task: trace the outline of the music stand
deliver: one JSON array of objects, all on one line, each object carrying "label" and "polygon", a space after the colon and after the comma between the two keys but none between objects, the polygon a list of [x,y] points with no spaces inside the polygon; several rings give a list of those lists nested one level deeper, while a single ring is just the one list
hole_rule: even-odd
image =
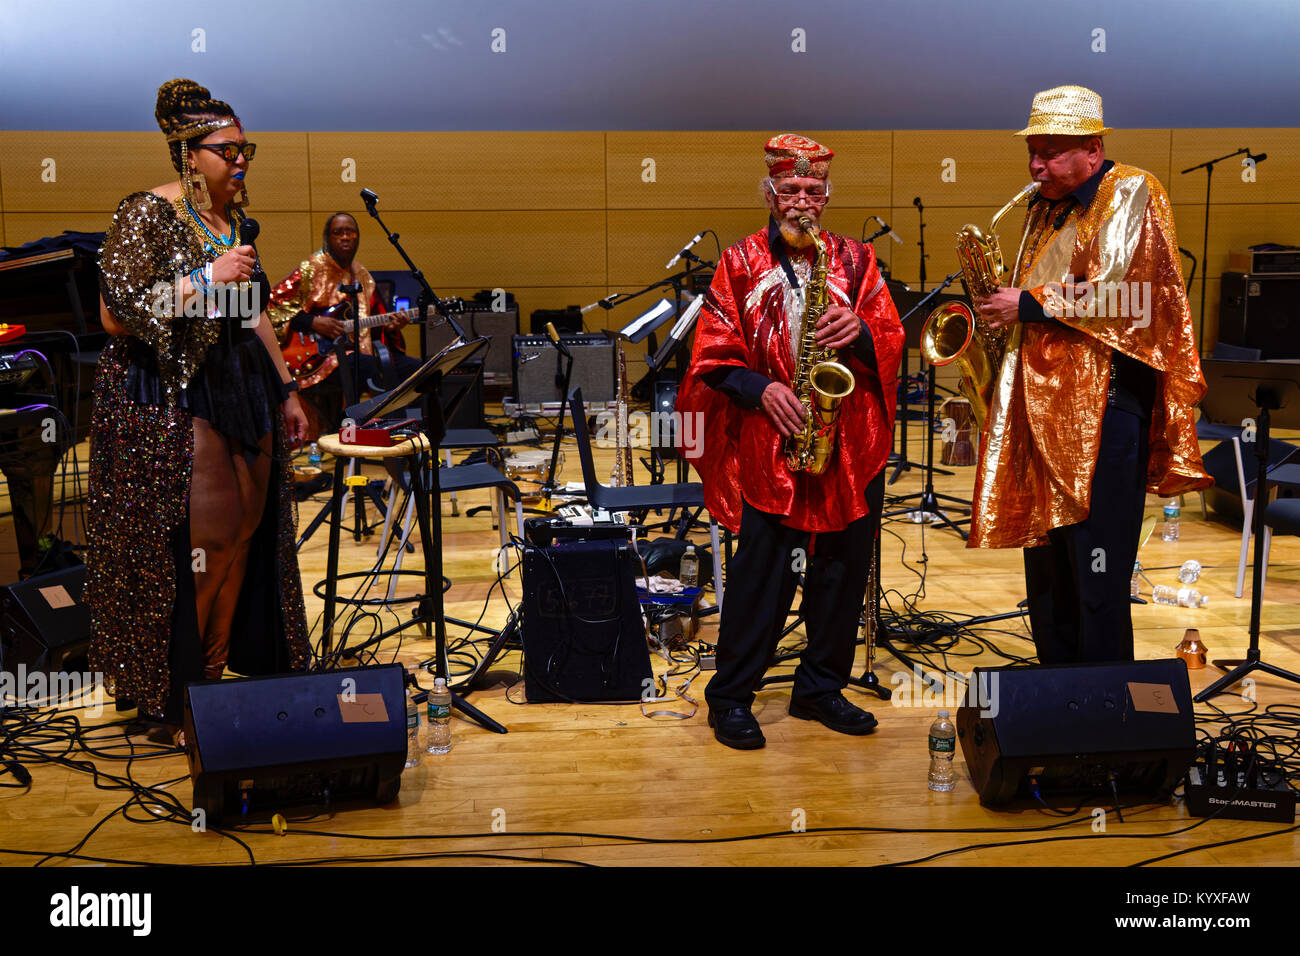
[{"label": "music stand", "polygon": [[[420,626],[428,638],[431,624],[435,641],[434,676],[450,680],[446,651],[446,627],[442,581],[441,507],[437,450],[445,431],[445,421],[451,410],[444,410],[439,400],[428,400],[429,418],[425,420],[423,432],[410,439],[411,448],[408,458],[425,566],[425,593],[421,595],[412,619],[375,636],[349,651],[350,655],[414,626]],[[436,396],[443,376],[487,347],[489,339],[484,336],[467,342],[458,339],[426,362],[395,389],[348,408],[345,414],[355,422],[367,423],[411,404],[419,398]],[[337,588],[339,524],[331,523],[322,642],[322,657],[331,655]],[[503,734],[504,727],[453,693],[452,706],[485,728]],[[335,497],[342,483],[342,462],[336,459]],[[431,468],[427,458],[432,454],[434,460]],[[335,654],[343,654],[342,645]]]},{"label": "music stand", "polygon": [[1300,676],[1262,660],[1259,649],[1265,528],[1264,515],[1268,494],[1268,455],[1273,414],[1277,413],[1280,427],[1300,428],[1300,372],[1300,362],[1243,362],[1202,360],[1202,369],[1207,381],[1207,393],[1201,407],[1205,418],[1215,424],[1238,424],[1253,417],[1256,421],[1255,440],[1257,464],[1257,478],[1253,516],[1255,541],[1251,604],[1250,642],[1246,658],[1239,662],[1214,662],[1218,667],[1236,666],[1192,699],[1199,703],[1223,692],[1257,669],[1299,685]]}]

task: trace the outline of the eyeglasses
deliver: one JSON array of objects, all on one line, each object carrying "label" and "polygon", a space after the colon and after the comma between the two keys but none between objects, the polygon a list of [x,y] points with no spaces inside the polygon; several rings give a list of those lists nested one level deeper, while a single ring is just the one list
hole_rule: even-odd
[{"label": "eyeglasses", "polygon": [[771,191],[779,203],[789,205],[797,204],[800,199],[805,199],[810,205],[817,206],[825,205],[829,198],[829,188],[814,187],[810,190],[806,189],[794,189],[788,186],[780,187],[770,186]]},{"label": "eyeglasses", "polygon": [[229,163],[235,163],[242,154],[247,161],[252,162],[256,151],[256,144],[251,142],[241,144],[229,142],[224,143],[204,144],[195,146],[194,148],[210,150],[219,153],[224,160]]}]

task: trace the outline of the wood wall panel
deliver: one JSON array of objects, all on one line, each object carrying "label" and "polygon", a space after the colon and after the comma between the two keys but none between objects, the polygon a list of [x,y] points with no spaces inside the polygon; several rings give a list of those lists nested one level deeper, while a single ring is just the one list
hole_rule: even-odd
[{"label": "wood wall panel", "polygon": [[[522,286],[605,285],[605,213],[581,210],[559,213],[542,211],[396,212],[383,216],[389,227],[400,234],[403,246],[434,284],[483,288]],[[406,268],[394,249],[373,228],[366,228],[363,262],[371,269],[401,269]],[[317,244],[326,214],[317,214],[312,223]]]},{"label": "wood wall panel", "polygon": [[[98,212],[110,215],[124,196],[177,178],[160,132],[17,132],[0,133],[0,177],[4,192],[4,207],[7,212]],[[43,161],[54,159],[54,183],[42,180]]]},{"label": "wood wall panel", "polygon": [[[607,178],[609,208],[714,209],[751,208],[762,205],[761,181],[766,175],[762,149],[771,132],[659,132],[612,132],[607,135]],[[836,152],[830,168],[835,201],[844,205],[885,205],[889,197],[891,132],[885,131],[806,132]],[[655,182],[643,180],[644,160],[655,160]]]},{"label": "wood wall panel", "polygon": [[1300,202],[1300,128],[1266,128],[1262,129],[1184,129],[1172,131],[1171,180],[1165,181],[1173,202],[1205,204],[1206,173],[1203,169],[1183,175],[1181,170],[1248,146],[1255,154],[1268,153],[1268,158],[1256,166],[1254,183],[1243,182],[1241,161],[1244,156],[1225,161],[1217,165],[1213,177],[1211,203],[1251,204]]},{"label": "wood wall panel", "polygon": [[[313,205],[318,212],[341,210],[365,212],[358,193],[367,187],[379,195],[381,216],[385,210],[512,210],[604,208],[604,134],[600,132],[438,132],[395,132],[387,133],[311,133],[309,138]],[[356,160],[356,182],[343,182],[341,163],[346,157]]]},{"label": "wood wall panel", "polygon": [[288,275],[306,255],[320,244],[310,245],[312,236],[310,214],[306,212],[265,212],[257,211],[255,216],[261,228],[256,242],[259,256],[270,281],[275,284]]}]

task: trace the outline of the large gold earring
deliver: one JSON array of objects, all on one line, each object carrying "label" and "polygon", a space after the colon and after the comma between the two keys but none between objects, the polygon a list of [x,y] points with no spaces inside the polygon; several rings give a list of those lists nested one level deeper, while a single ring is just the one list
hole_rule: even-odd
[{"label": "large gold earring", "polygon": [[240,190],[231,201],[232,208],[241,209],[247,206],[249,202],[249,196],[247,186],[241,183]]},{"label": "large gold earring", "polygon": [[196,212],[211,209],[211,197],[207,187],[206,178],[203,174],[192,168],[189,163],[189,153],[186,141],[181,141],[181,167],[183,171],[181,177],[181,184],[186,201]]}]

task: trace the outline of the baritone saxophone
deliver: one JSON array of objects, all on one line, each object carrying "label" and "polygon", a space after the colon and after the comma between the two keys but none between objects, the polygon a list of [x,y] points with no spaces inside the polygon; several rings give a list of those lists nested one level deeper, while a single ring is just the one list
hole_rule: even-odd
[{"label": "baritone saxophone", "polygon": [[[933,310],[927,319],[921,335],[921,352],[931,366],[941,367],[956,362],[962,374],[959,389],[970,402],[973,415],[981,433],[988,418],[994,383],[1004,357],[1009,328],[994,330],[965,303],[949,302]],[[1005,283],[1006,269],[996,230],[999,221],[1020,201],[1037,191],[1039,184],[1034,182],[1025,187],[995,214],[986,233],[974,224],[965,224],[958,234],[957,252],[968,295],[990,295]]]}]

